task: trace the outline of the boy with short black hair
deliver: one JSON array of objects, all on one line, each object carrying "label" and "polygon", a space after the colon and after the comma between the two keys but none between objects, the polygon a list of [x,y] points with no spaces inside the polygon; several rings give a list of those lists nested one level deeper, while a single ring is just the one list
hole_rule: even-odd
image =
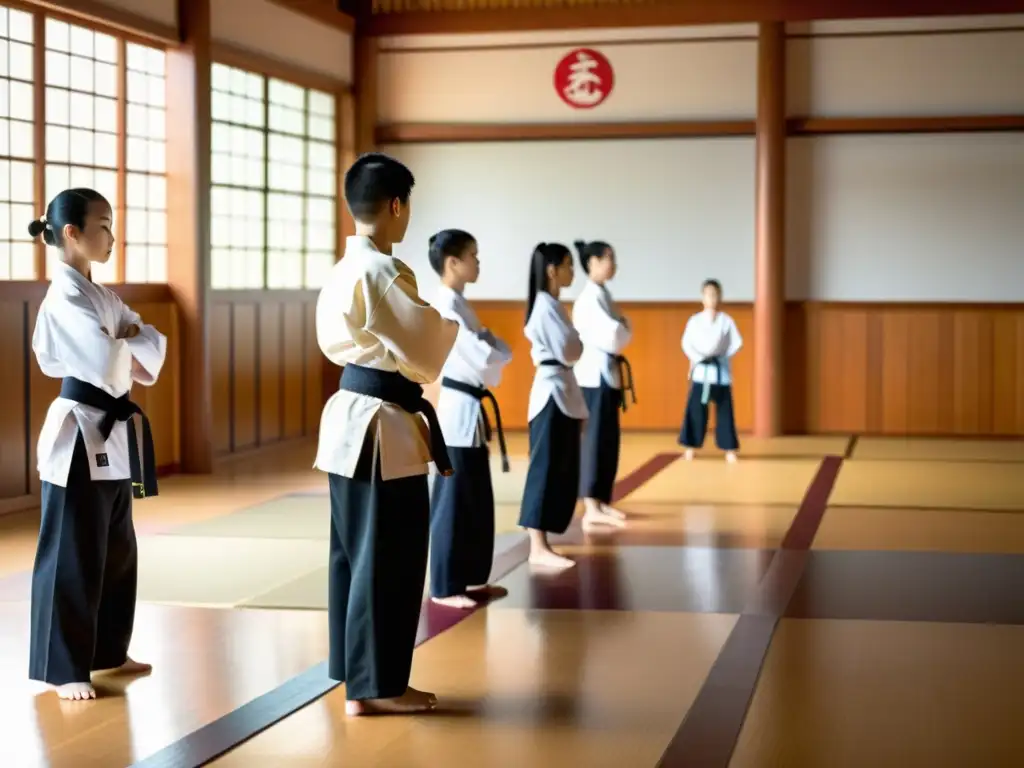
[{"label": "boy with short black hair", "polygon": [[426,570],[429,529],[428,464],[432,461],[443,475],[452,471],[434,410],[422,396],[422,385],[436,380],[455,340],[458,324],[443,317],[419,297],[414,273],[391,253],[393,245],[402,241],[408,228],[413,175],[400,161],[374,152],[360,157],[344,176],[345,199],[356,224],[356,234],[347,239],[344,258],[335,265],[318,298],[316,316],[317,341],[328,360],[344,368],[339,389],[323,407],[315,467],[330,474],[331,524],[329,585],[330,677],[345,682],[349,715],[424,712],[437,706],[434,695],[408,687]]},{"label": "boy with short black hair", "polygon": [[742,348],[743,340],[733,319],[720,308],[722,289],[718,280],[708,279],[702,285],[703,311],[692,316],[688,322],[682,338],[682,349],[690,361],[690,378],[692,382],[678,442],[686,448],[685,460],[692,460],[695,450],[703,445],[707,428],[709,401],[714,401],[716,409],[716,423],[715,438],[717,447],[726,452],[726,461],[735,462],[739,444],[734,417],[732,391],[731,358]]}]

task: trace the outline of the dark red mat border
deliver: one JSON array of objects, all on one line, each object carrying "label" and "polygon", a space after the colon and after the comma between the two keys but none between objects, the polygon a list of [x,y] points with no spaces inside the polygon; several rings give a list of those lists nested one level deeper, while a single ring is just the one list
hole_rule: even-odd
[{"label": "dark red mat border", "polygon": [[826,510],[829,497],[843,462],[842,456],[827,456],[823,460],[781,545],[775,554],[756,595],[740,616],[696,698],[658,764],[658,768],[727,768],[733,753],[769,647],[776,627],[802,576],[812,543]]}]

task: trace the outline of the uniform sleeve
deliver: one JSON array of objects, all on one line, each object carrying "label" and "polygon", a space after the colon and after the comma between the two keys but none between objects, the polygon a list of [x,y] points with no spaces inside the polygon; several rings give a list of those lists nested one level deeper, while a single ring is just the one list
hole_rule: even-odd
[{"label": "uniform sleeve", "polygon": [[687,323],[682,338],[682,348],[687,358],[694,364],[701,362],[706,357],[697,348],[695,344],[695,331],[694,320],[691,318]]},{"label": "uniform sleeve", "polygon": [[734,320],[730,316],[729,320],[728,339],[728,344],[726,353],[726,357],[732,357],[743,347],[743,339],[739,332]]},{"label": "uniform sleeve", "polygon": [[140,329],[138,335],[125,340],[134,359],[132,367],[132,379],[143,386],[151,386],[157,381],[166,358],[167,338],[154,327],[143,323],[140,315],[122,303],[120,325],[118,335],[123,335],[132,324]]},{"label": "uniform sleeve", "polygon": [[367,319],[365,330],[374,335],[397,360],[402,374],[411,380],[421,384],[431,383],[439,377],[443,365],[455,342],[460,327],[456,321],[444,319],[437,311],[418,296],[414,277],[403,272],[392,281]]},{"label": "uniform sleeve", "polygon": [[42,372],[50,378],[76,377],[96,386],[107,386],[116,389],[128,389],[132,355],[126,340],[113,338],[103,328],[95,306],[89,298],[79,293],[62,295],[58,300],[43,300],[33,334],[32,348]]},{"label": "uniform sleeve", "polygon": [[574,308],[573,319],[583,344],[595,347],[608,355],[619,355],[632,339],[632,332],[628,324],[610,316],[598,302],[588,300],[578,303]]}]

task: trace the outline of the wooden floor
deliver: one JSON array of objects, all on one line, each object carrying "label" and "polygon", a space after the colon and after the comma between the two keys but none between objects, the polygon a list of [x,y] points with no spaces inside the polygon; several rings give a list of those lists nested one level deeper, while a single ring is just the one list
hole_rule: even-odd
[{"label": "wooden floor", "polygon": [[[713,449],[690,464],[681,460],[670,435],[626,435],[618,490],[631,521],[627,530],[595,536],[573,526],[556,544],[579,564],[556,575],[525,566],[523,536],[511,529],[497,538],[495,573],[510,596],[469,615],[426,604],[411,682],[439,693],[441,712],[424,718],[346,720],[343,689],[325,677],[327,628],[323,610],[327,507],[324,478],[310,469],[314,446],[302,442],[225,463],[213,478],[168,478],[158,498],[135,505],[143,570],[133,655],[155,663],[146,679],[104,681],[99,702],[66,703],[26,682],[28,590],[38,517],[30,512],[0,519],[0,766],[247,766],[514,767],[829,766],[1024,766],[1024,454],[1019,443],[824,438],[746,439],[740,463],[728,466]],[[515,521],[514,483],[499,492],[499,518]],[[526,440],[514,435],[509,448],[523,458]]]}]

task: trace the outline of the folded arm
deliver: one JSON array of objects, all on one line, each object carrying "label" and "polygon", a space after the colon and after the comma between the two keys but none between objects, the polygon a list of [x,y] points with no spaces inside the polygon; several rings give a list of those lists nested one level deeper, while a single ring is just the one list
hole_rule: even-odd
[{"label": "folded arm", "polygon": [[594,303],[576,307],[574,314],[574,323],[578,329],[583,345],[592,346],[610,355],[619,355],[632,339],[632,332],[627,322],[611,316],[600,306]]},{"label": "folded arm", "polygon": [[459,325],[456,321],[445,319],[432,307],[419,297],[414,277],[403,272],[392,281],[368,317],[364,330],[374,335],[396,359],[403,375],[420,384],[431,383],[437,379],[457,337]]},{"label": "folded arm", "polygon": [[122,304],[120,321],[117,336],[127,342],[132,356],[132,379],[145,386],[152,386],[158,378],[166,358],[167,338],[154,327],[143,323],[140,315],[132,310],[126,305]]},{"label": "folded arm", "polygon": [[127,340],[112,337],[102,325],[98,312],[90,299],[79,293],[45,300],[38,315],[32,341],[32,348],[42,372],[51,379],[71,376],[85,380],[94,385],[125,390],[129,389],[132,354]]}]

